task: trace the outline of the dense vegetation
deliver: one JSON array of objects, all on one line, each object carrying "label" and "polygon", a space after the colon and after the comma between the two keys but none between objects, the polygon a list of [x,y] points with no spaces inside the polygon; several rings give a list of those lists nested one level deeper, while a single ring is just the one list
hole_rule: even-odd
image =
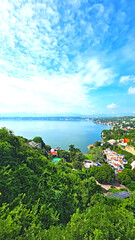
[{"label": "dense vegetation", "polygon": [[121,140],[125,138],[132,139],[130,140],[135,139],[135,130],[129,129],[131,130],[126,131],[128,130],[123,130],[117,127],[114,128],[109,130],[103,130],[102,132],[104,141],[111,140],[109,139]]},{"label": "dense vegetation", "polygon": [[[0,240],[19,240],[23,239],[32,240],[43,239],[58,240],[62,239],[71,240],[86,239],[84,240],[94,239],[98,240],[107,239],[126,239],[134,239],[135,231],[134,227],[135,201],[135,193],[129,199],[123,200],[111,199],[103,196],[101,187],[97,185],[95,179],[101,182],[111,181],[114,175],[114,173],[110,167],[104,163],[102,167],[94,167],[88,170],[82,167],[81,163],[84,159],[84,155],[71,144],[68,152],[60,151],[59,154],[62,158],[61,162],[54,164],[48,159],[47,151],[50,147],[43,143],[42,149],[32,148],[27,145],[28,140],[21,137],[17,137],[10,131],[3,128],[0,131]],[[43,140],[38,137],[33,140],[38,142]],[[74,166],[78,171],[72,170]]]}]

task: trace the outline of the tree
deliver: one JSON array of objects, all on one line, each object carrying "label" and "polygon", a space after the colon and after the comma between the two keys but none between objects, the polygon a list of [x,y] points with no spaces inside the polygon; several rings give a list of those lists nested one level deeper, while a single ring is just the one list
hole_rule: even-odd
[{"label": "tree", "polygon": [[70,162],[70,153],[68,151],[62,150],[58,150],[58,155],[60,158],[64,158],[67,162]]},{"label": "tree", "polygon": [[95,177],[96,180],[102,183],[109,183],[114,180],[115,176],[114,171],[108,164],[104,164],[101,166],[93,166],[90,170],[90,175]]},{"label": "tree", "polygon": [[96,162],[100,162],[100,163],[104,162],[104,155],[102,151],[102,149],[98,148],[100,149],[96,149],[94,156],[94,161]]},{"label": "tree", "polygon": [[98,192],[101,192],[102,190],[100,185],[97,185],[95,180],[94,177],[92,177],[88,179],[84,179],[81,184],[82,201],[82,204],[84,208],[86,208],[88,204],[89,202],[90,204],[90,200],[93,195]]},{"label": "tree", "polygon": [[72,145],[69,145],[69,150],[70,152],[74,152],[75,150],[75,149],[74,145],[70,144]]},{"label": "tree", "polygon": [[117,178],[120,183],[126,185],[131,183],[131,180],[130,175],[129,177],[126,173],[120,172],[122,173],[118,173]]},{"label": "tree", "polygon": [[42,138],[38,136],[38,137],[33,138],[33,141],[37,143],[41,143],[43,149],[44,146],[45,148],[45,144]]},{"label": "tree", "polygon": [[101,145],[102,144],[98,141],[97,140],[94,144],[95,147],[97,147]]}]

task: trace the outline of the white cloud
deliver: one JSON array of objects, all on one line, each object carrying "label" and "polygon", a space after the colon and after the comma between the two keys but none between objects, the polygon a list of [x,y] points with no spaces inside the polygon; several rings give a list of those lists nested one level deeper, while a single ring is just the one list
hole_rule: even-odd
[{"label": "white cloud", "polygon": [[76,59],[77,63],[77,67],[79,74],[81,77],[82,82],[89,85],[89,89],[97,88],[103,86],[107,86],[111,84],[114,80],[114,78],[116,75],[114,74],[112,69],[110,68],[105,67],[97,58],[86,58],[85,60],[80,58],[81,59]]},{"label": "white cloud", "polygon": [[83,62],[81,69],[78,73],[71,74],[67,74],[63,73],[59,74],[54,73],[54,71],[46,73],[44,73],[44,76],[36,75],[38,76],[31,76],[31,78],[17,78],[9,76],[6,74],[0,74],[0,78],[3,83],[0,90],[0,105],[3,106],[3,111],[16,112],[34,112],[43,113],[50,112],[48,113],[67,112],[73,112],[77,111],[88,112],[88,108],[92,108],[95,107],[88,94],[90,87],[88,86],[93,86],[96,88],[108,84],[107,71],[111,76],[111,70],[102,68],[102,67],[98,60],[93,60],[91,59],[86,66]]},{"label": "white cloud", "polygon": [[133,114],[135,114],[135,111],[133,111]]},{"label": "white cloud", "polygon": [[135,82],[135,76],[133,75],[129,75],[125,76],[122,76],[120,79],[120,83],[124,83],[125,84],[131,82]]},{"label": "white cloud", "polygon": [[128,94],[135,94],[135,87],[130,87],[128,90]]},{"label": "white cloud", "polygon": [[109,105],[107,105],[107,108],[112,109],[118,108],[117,107],[117,105],[113,103]]},{"label": "white cloud", "polygon": [[[97,46],[101,45],[101,50],[110,25],[109,18],[111,11],[110,6],[106,8],[103,4],[89,4],[87,0],[63,1],[58,1],[48,0],[40,2],[35,0],[31,0],[26,3],[22,1],[12,0],[6,0],[0,3],[0,27],[1,37],[0,66],[0,78],[3,83],[0,89],[0,97],[1,111],[7,111],[40,112],[59,112],[88,111],[88,107],[94,106],[91,97],[88,93],[94,89],[101,87],[110,85],[116,76],[113,69],[108,66],[108,62],[105,63],[105,58],[104,54],[98,52]],[[83,8],[80,7],[83,3]]]},{"label": "white cloud", "polygon": [[49,113],[64,112],[74,112],[75,110],[82,111],[88,106],[86,105],[92,106],[90,101],[87,96],[87,91],[82,84],[77,77],[67,75],[66,77],[58,76],[50,76],[46,74],[44,77],[35,77],[30,80],[18,79],[1,74],[0,77],[2,83],[0,90],[0,99],[1,111],[6,109],[7,112],[35,112],[39,113],[40,112],[44,113],[49,112]]}]

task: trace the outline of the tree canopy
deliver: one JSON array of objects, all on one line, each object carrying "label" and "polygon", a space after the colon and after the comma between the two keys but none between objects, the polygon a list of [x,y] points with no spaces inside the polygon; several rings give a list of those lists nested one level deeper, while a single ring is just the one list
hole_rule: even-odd
[{"label": "tree canopy", "polygon": [[[134,191],[129,199],[122,200],[110,199],[102,195],[102,187],[96,183],[96,179],[100,182],[107,182],[112,180],[114,175],[113,171],[105,164],[101,167],[94,167],[90,169],[81,169],[79,166],[74,172],[73,168],[74,164],[79,164],[83,161],[84,155],[77,149],[72,146],[69,152],[58,152],[68,160],[54,164],[48,160],[48,156],[45,157],[44,153],[39,149],[28,147],[27,140],[21,137],[17,137],[9,130],[4,128],[0,130],[0,240],[29,240],[46,239],[54,240],[67,239],[65,240],[96,239],[124,240],[134,239],[134,224],[135,202],[135,196]],[[133,182],[134,176],[130,169],[125,169],[125,172]]]}]

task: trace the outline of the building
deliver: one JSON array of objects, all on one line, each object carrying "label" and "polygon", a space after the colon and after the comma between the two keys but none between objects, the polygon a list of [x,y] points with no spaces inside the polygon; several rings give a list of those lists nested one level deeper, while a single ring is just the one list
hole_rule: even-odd
[{"label": "building", "polygon": [[129,163],[124,159],[124,155],[122,154],[118,154],[115,152],[109,149],[105,149],[107,150],[103,150],[103,152],[106,156],[106,157],[105,161],[114,169],[116,174],[120,171],[122,171],[124,168],[124,164],[125,164]]},{"label": "building", "polygon": [[87,147],[89,150],[92,146],[93,147],[95,146],[93,144],[89,145]]},{"label": "building", "polygon": [[123,142],[120,144],[122,147],[126,147],[127,145],[128,144]]},{"label": "building", "polygon": [[93,161],[89,160],[85,160],[83,163],[85,168],[88,168],[93,167],[94,164]]},{"label": "building", "polygon": [[97,162],[97,163],[92,162],[94,161],[89,160],[85,160],[83,163],[85,168],[89,168],[95,166],[102,166],[102,164]]},{"label": "building", "polygon": [[31,142],[28,142],[28,145],[31,147],[42,148],[42,143],[37,143],[33,141],[29,141]]},{"label": "building", "polygon": [[119,198],[120,199],[124,199],[130,197],[130,193],[126,191],[121,191],[123,192],[120,192],[113,194],[108,195],[108,197]]},{"label": "building", "polygon": [[60,147],[55,147],[54,151],[55,150],[56,151],[60,150]]},{"label": "building", "polygon": [[132,168],[132,170],[135,170],[135,162],[134,160],[131,164]]},{"label": "building", "polygon": [[58,155],[57,153],[58,152],[53,149],[52,149],[48,152],[52,155],[50,156],[54,156],[54,157]]},{"label": "building", "polygon": [[117,140],[111,139],[107,141],[109,144],[113,146],[113,145],[117,144]]},{"label": "building", "polygon": [[130,142],[130,139],[128,139],[124,138],[123,141],[123,143],[126,143]]}]

